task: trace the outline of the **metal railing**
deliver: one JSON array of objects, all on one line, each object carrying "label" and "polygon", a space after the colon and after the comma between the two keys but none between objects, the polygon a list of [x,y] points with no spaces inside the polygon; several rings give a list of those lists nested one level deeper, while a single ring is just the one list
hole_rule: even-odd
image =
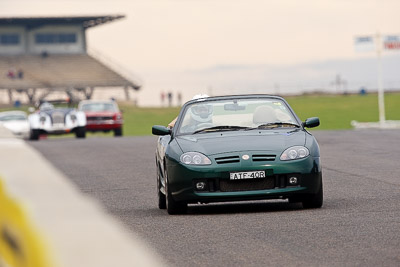
[{"label": "metal railing", "polygon": [[137,75],[125,67],[118,63],[113,59],[101,52],[91,47],[88,47],[87,50],[88,55],[89,55],[96,59],[102,63],[106,66],[114,71],[130,82],[135,85],[135,89],[139,89],[143,84],[143,80]]}]

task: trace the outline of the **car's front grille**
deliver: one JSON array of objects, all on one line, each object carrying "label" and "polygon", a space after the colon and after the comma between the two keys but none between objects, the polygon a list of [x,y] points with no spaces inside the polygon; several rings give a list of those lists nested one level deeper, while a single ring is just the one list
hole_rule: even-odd
[{"label": "car's front grille", "polygon": [[262,179],[258,179],[238,180],[220,180],[220,191],[223,192],[247,191],[256,190],[260,190],[271,189],[275,187],[275,178],[276,177],[273,176]]},{"label": "car's front grille", "polygon": [[225,157],[215,158],[216,163],[219,164],[235,163],[240,162],[240,160],[239,156],[227,156],[229,157]]},{"label": "car's front grille", "polygon": [[[236,163],[240,162],[240,159],[239,155],[235,155],[237,156],[231,156],[215,158],[216,163],[219,164]],[[255,154],[253,155],[252,156],[252,161],[256,162],[261,161],[273,161],[276,159],[276,155],[268,154]]]},{"label": "car's front grille", "polygon": [[274,161],[276,157],[276,155],[258,154],[254,154],[256,155],[252,155],[252,160],[255,161]]},{"label": "car's front grille", "polygon": [[64,113],[62,112],[55,112],[50,116],[52,116],[52,120],[53,124],[63,124],[64,122]]},{"label": "car's front grille", "polygon": [[87,120],[93,121],[102,120],[110,120],[114,119],[110,116],[91,116],[87,117]]}]

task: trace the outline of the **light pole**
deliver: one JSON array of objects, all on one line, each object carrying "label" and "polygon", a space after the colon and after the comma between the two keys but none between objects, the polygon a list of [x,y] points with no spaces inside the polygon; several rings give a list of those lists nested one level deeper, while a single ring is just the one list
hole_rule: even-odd
[{"label": "light pole", "polygon": [[377,55],[377,65],[378,99],[379,118],[379,122],[362,122],[352,121],[351,124],[356,128],[396,128],[400,128],[400,121],[396,121],[392,120],[387,121],[385,115],[384,90],[383,85],[383,81],[382,56],[383,50],[400,50],[400,35],[381,35],[379,31],[374,35],[369,35],[359,36],[355,38],[355,47],[357,51],[364,52],[369,52],[375,50]]},{"label": "light pole", "polygon": [[378,64],[378,100],[379,118],[379,122],[382,127],[385,123],[385,113],[384,96],[384,92],[382,78],[382,55],[381,36],[379,32],[376,35],[376,48]]}]

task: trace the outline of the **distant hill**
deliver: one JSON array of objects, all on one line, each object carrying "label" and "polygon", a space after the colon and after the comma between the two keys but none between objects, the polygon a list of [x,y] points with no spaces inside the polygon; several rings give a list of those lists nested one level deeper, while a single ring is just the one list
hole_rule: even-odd
[{"label": "distant hill", "polygon": [[[333,60],[321,62],[316,62],[287,66],[283,65],[279,66],[267,65],[223,65],[201,70],[185,72],[194,78],[196,77],[201,81],[209,80],[211,86],[220,90],[231,90],[240,92],[245,91],[251,91],[255,93],[267,90],[271,93],[299,93],[313,91],[321,91],[342,93],[343,91],[352,92],[358,91],[362,87],[374,92],[377,88],[378,72],[377,58],[362,58],[364,59],[346,60]],[[383,82],[385,89],[389,90],[400,89],[400,55],[388,56],[382,58]]]},{"label": "distant hill", "polygon": [[[321,62],[315,62],[293,65],[219,65],[203,69],[196,69],[180,71],[166,71],[142,73],[145,83],[144,89],[138,95],[140,105],[158,105],[162,102],[153,96],[162,93],[171,92],[176,96],[178,92],[182,94],[184,102],[190,99],[196,94],[203,93],[214,95],[251,93],[279,94],[284,95],[316,92],[329,93],[359,92],[360,88],[365,88],[368,92],[377,91],[377,58],[363,58],[359,59],[329,60]],[[382,58],[383,80],[384,87],[386,91],[400,90],[400,55],[393,54]],[[340,83],[336,84],[338,74],[340,78]]]}]

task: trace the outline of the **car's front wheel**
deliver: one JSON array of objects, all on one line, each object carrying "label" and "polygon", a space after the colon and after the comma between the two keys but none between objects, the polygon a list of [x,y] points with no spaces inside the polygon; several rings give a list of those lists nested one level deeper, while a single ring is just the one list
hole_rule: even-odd
[{"label": "car's front wheel", "polygon": [[157,171],[157,193],[158,205],[159,209],[166,209],[166,197],[161,191],[161,187],[160,172],[159,167],[160,166],[156,165]]},{"label": "car's front wheel", "polygon": [[29,139],[32,140],[39,140],[40,131],[36,129],[32,129],[31,128],[30,133]]},{"label": "car's front wheel", "polygon": [[78,127],[75,132],[76,138],[85,138],[86,136],[86,131],[85,127]]},{"label": "car's front wheel", "polygon": [[323,204],[323,188],[322,181],[321,179],[320,187],[317,193],[309,195],[302,200],[303,209],[304,208],[308,209],[315,208],[321,208]]},{"label": "car's front wheel", "polygon": [[118,129],[114,129],[114,136],[117,137],[122,136],[122,128],[116,128]]},{"label": "car's front wheel", "polygon": [[181,214],[186,213],[187,209],[187,204],[188,203],[175,201],[172,197],[171,191],[170,191],[168,178],[166,172],[165,173],[165,181],[166,203],[166,207],[167,211],[170,215]]}]

